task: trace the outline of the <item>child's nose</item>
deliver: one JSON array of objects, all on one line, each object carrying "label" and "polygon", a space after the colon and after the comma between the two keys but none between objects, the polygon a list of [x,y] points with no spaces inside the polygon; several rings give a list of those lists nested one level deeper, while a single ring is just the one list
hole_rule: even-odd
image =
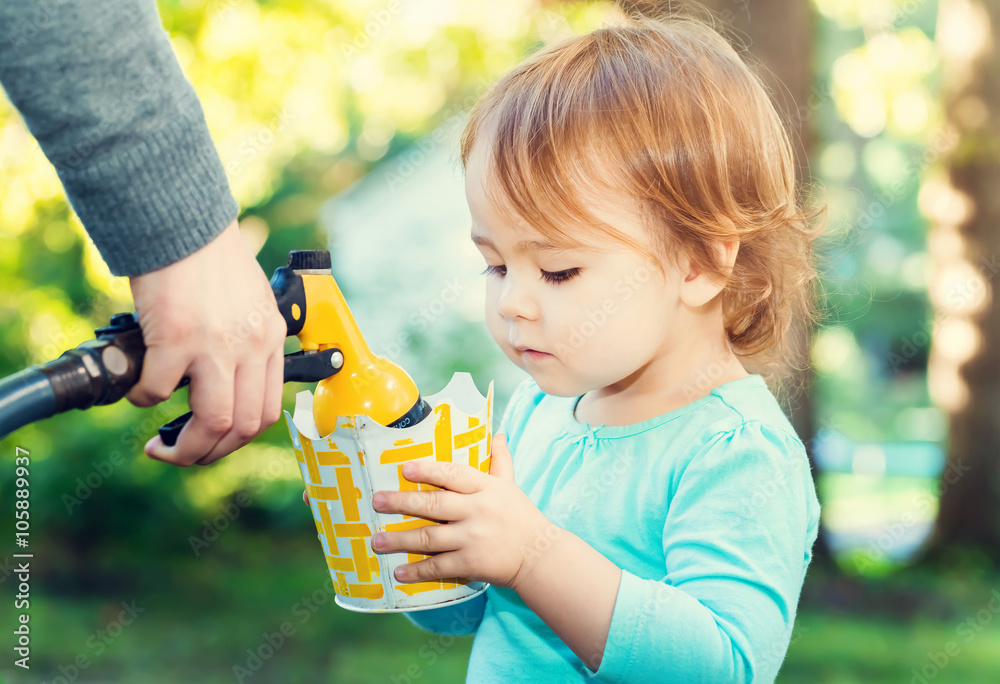
[{"label": "child's nose", "polygon": [[498,302],[498,310],[503,317],[509,319],[521,318],[534,319],[538,317],[538,303],[522,278],[520,282],[510,274],[509,269],[501,289]]}]

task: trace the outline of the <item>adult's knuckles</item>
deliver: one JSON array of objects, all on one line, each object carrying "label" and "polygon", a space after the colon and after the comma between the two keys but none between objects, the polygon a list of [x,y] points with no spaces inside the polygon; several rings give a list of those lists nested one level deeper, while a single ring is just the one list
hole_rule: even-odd
[{"label": "adult's knuckles", "polygon": [[275,407],[268,407],[263,413],[260,429],[262,430],[266,429],[279,420],[281,416],[281,408],[280,404]]},{"label": "adult's knuckles", "polygon": [[247,420],[243,421],[238,421],[233,428],[235,435],[242,440],[249,440],[256,436],[260,431],[260,421],[256,420]]},{"label": "adult's knuckles", "polygon": [[247,335],[241,333],[239,325],[235,324],[228,324],[219,323],[203,330],[202,335],[209,347],[215,349],[227,349],[231,347],[235,344],[242,343],[247,339]]},{"label": "adult's knuckles", "polygon": [[256,324],[248,323],[249,330],[246,336],[247,339],[253,347],[262,349],[269,346],[269,343],[272,338],[264,321],[258,320]]},{"label": "adult's knuckles", "polygon": [[172,388],[152,386],[144,386],[140,385],[135,390],[135,396],[139,401],[141,406],[149,406],[163,402],[171,396],[172,392]]},{"label": "adult's knuckles", "polygon": [[198,334],[200,327],[192,317],[181,312],[170,312],[161,314],[156,326],[156,339],[162,344],[178,345],[189,341]]},{"label": "adult's knuckles", "polygon": [[275,346],[282,344],[287,336],[287,323],[275,308],[272,316],[269,316],[265,321],[264,327],[267,331],[268,339]]},{"label": "adult's knuckles", "polygon": [[126,394],[126,399],[136,406],[144,408],[153,405],[144,394],[134,388]]},{"label": "adult's knuckles", "polygon": [[233,416],[226,413],[214,413],[200,418],[206,430],[214,434],[219,435],[226,433],[233,427]]}]

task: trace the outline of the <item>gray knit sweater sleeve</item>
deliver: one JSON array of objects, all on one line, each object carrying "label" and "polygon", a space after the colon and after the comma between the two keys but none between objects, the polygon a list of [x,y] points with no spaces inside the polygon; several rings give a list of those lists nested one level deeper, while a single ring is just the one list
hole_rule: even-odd
[{"label": "gray knit sweater sleeve", "polygon": [[153,0],[0,0],[0,82],[58,173],[70,201],[114,275],[138,275],[166,266],[199,249],[219,234],[239,214],[220,160],[209,135],[201,106],[192,87],[181,72]]}]

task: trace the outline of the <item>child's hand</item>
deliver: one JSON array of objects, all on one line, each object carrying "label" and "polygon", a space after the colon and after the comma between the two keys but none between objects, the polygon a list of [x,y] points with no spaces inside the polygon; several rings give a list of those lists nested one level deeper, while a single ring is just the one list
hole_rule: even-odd
[{"label": "child's hand", "polygon": [[461,577],[514,589],[529,570],[531,549],[545,542],[546,531],[553,526],[515,483],[511,456],[507,448],[505,435],[494,435],[490,473],[486,474],[468,465],[424,460],[405,464],[404,473],[408,480],[440,486],[442,490],[418,491],[379,491],[372,497],[375,510],[385,513],[402,513],[449,523],[396,532],[381,532],[373,536],[372,547],[376,553],[409,552],[434,555],[418,562],[404,565],[396,570],[396,580],[406,582]]}]

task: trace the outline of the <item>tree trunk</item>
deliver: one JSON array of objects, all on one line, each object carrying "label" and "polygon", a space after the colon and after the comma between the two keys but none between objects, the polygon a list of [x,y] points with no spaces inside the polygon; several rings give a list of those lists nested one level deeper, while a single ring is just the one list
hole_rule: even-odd
[{"label": "tree trunk", "polygon": [[934,264],[930,296],[935,308],[934,332],[929,367],[930,395],[950,416],[948,459],[940,484],[941,493],[936,528],[920,561],[931,566],[957,565],[970,560],[1000,565],[1000,302],[991,292],[1000,252],[1000,49],[1000,6],[983,0],[941,0],[937,38],[943,55],[946,117],[945,133],[938,138],[957,142],[944,151],[945,180],[928,180],[921,192],[932,222],[929,244]]}]

